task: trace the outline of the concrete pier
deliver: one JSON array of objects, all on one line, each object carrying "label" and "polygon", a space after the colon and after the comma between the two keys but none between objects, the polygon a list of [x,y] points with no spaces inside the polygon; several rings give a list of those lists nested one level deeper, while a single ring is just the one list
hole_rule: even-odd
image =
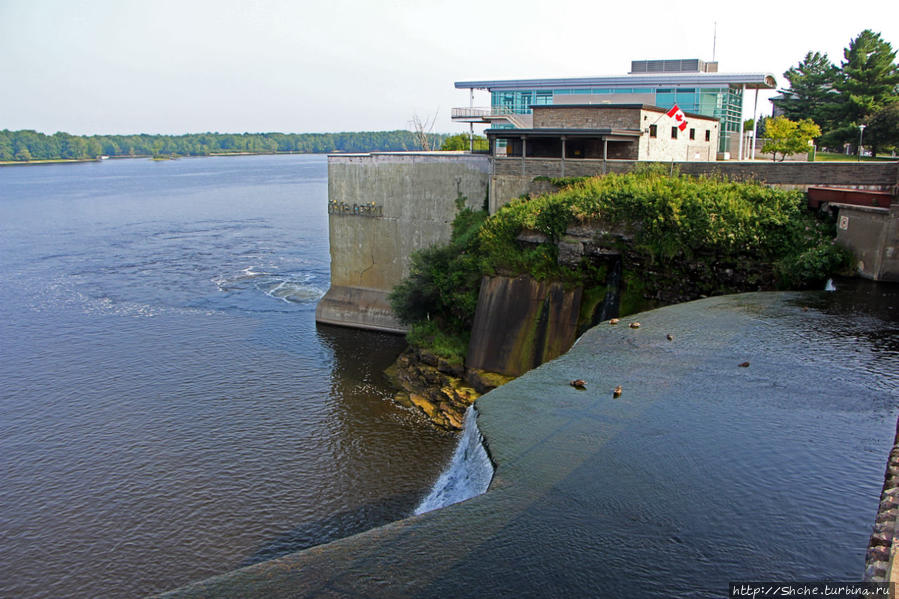
[{"label": "concrete pier", "polygon": [[394,286],[408,274],[411,252],[449,241],[451,224],[458,210],[457,202],[475,209],[480,209],[486,200],[489,175],[489,158],[485,155],[466,154],[459,152],[404,152],[332,155],[328,159],[329,229],[331,265],[331,287],[317,307],[316,318],[318,322],[393,332],[404,332],[404,328],[391,313],[387,297]]}]

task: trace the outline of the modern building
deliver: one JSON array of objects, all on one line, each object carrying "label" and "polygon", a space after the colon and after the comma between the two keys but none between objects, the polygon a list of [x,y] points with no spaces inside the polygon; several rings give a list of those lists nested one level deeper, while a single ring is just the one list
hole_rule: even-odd
[{"label": "modern building", "polygon": [[686,119],[679,122],[667,114],[666,109],[644,104],[560,104],[532,107],[530,128],[491,128],[486,131],[496,173],[506,172],[525,175],[537,168],[533,175],[564,176],[571,173],[581,175],[586,162],[602,173],[606,170],[596,161],[621,160],[644,160],[670,162],[715,161],[720,122],[717,118],[691,113],[680,114]]},{"label": "modern building", "polygon": [[[490,124],[492,128],[529,128],[533,126],[533,107],[566,104],[642,104],[670,108],[676,104],[685,112],[717,118],[720,123],[717,151],[735,158],[742,158],[740,139],[744,99],[748,90],[754,90],[756,109],[759,89],[773,89],[777,86],[771,73],[719,73],[717,62],[706,62],[699,59],[632,61],[628,75],[578,78],[466,81],[455,82],[456,89],[470,89],[472,106],[453,109],[452,118],[458,122]],[[491,95],[491,106],[480,108],[473,105],[474,90],[488,90]]]}]

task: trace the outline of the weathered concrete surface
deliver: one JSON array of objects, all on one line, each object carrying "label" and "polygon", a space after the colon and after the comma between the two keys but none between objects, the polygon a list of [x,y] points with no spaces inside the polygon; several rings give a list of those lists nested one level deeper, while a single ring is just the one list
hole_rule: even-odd
[{"label": "weathered concrete surface", "polygon": [[845,204],[839,205],[838,212],[837,242],[851,249],[857,260],[856,269],[861,276],[875,280],[886,281],[899,281],[899,203],[894,202],[890,208],[880,208],[856,206]]},{"label": "weathered concrete surface", "polygon": [[[341,324],[391,331],[396,329],[396,318],[382,310],[387,301],[370,299],[379,291],[384,298],[408,273],[410,256],[416,250],[447,242],[451,233],[451,223],[457,211],[457,199],[464,196],[466,205],[476,209],[482,206],[487,195],[489,172],[488,156],[448,152],[407,152],[403,153],[378,153],[329,156],[328,168],[329,208],[329,231],[331,266],[331,288],[318,305],[317,321]],[[359,305],[357,315],[346,300],[352,296],[346,289],[365,289],[365,300],[372,303]]]},{"label": "weathered concrete surface", "polygon": [[[873,320],[849,307],[844,315],[828,315],[825,302],[840,294],[752,294],[713,298],[639,314],[640,329],[604,323],[587,332],[568,353],[478,399],[479,423],[497,470],[489,492],[466,502],[194,584],[165,595],[169,597],[373,597],[492,597],[725,597],[729,580],[859,580],[864,566],[865,548],[880,492],[884,456],[889,450],[897,414],[895,332],[868,338]],[[585,392],[568,385],[575,377],[587,380]],[[611,396],[616,384],[624,388],[619,400]]]},{"label": "weathered concrete surface", "polygon": [[562,354],[570,348],[576,337],[582,289],[566,290],[562,284],[554,282],[538,282],[524,275],[516,278],[497,276],[483,278],[481,285],[466,363],[468,368],[491,371],[510,376],[518,376]]},{"label": "weathered concrete surface", "polygon": [[388,300],[389,292],[383,290],[349,286],[336,286],[332,284],[326,295],[318,304],[316,310],[316,321],[320,323],[396,333],[405,333],[408,329],[395,317]]}]

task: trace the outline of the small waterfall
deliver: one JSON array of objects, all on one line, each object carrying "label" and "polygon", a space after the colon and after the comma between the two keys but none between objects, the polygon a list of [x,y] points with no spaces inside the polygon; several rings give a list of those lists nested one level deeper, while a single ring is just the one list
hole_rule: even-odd
[{"label": "small waterfall", "polygon": [[618,316],[619,308],[619,299],[622,269],[622,260],[619,258],[614,260],[606,280],[607,286],[607,292],[600,310],[598,314],[594,316],[593,325]]},{"label": "small waterfall", "polygon": [[493,467],[482,442],[482,437],[477,426],[477,414],[473,405],[468,407],[464,418],[463,429],[456,448],[448,466],[435,483],[428,495],[415,510],[414,514],[420,514],[468,499],[486,492],[493,475]]},{"label": "small waterfall", "polygon": [[828,279],[824,290],[829,292],[836,291],[837,289],[834,284],[832,279]]}]

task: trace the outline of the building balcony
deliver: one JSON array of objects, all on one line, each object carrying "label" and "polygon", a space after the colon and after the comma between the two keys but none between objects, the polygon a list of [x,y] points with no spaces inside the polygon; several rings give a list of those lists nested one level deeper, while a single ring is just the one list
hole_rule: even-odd
[{"label": "building balcony", "polygon": [[452,109],[451,119],[457,122],[463,122],[487,124],[492,124],[498,122],[511,124],[514,128],[530,128],[534,119],[531,114],[523,114],[515,113],[512,109],[504,107],[461,107]]}]

